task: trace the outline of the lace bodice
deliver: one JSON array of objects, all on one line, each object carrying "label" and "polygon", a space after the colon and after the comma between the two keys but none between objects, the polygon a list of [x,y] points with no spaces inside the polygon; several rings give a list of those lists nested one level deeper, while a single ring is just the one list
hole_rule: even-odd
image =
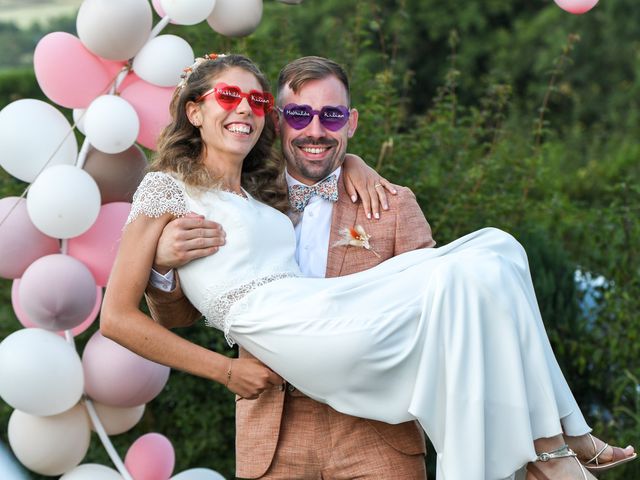
[{"label": "lace bodice", "polygon": [[252,290],[266,283],[282,278],[301,275],[295,259],[295,234],[291,222],[287,216],[249,196],[244,198],[232,193],[218,190],[203,190],[188,188],[179,180],[166,173],[152,172],[145,176],[135,195],[127,224],[140,215],[158,217],[168,212],[176,216],[185,216],[190,210],[222,225],[226,234],[226,244],[213,255],[193,261],[178,269],[182,289],[193,305],[202,312],[208,325],[221,329],[228,335],[227,313],[234,303]]}]

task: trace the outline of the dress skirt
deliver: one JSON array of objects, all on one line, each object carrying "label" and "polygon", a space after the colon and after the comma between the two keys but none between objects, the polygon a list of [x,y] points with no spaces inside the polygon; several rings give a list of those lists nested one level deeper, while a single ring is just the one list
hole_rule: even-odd
[{"label": "dress skirt", "polygon": [[488,228],[469,234],[443,247],[413,251],[395,257],[367,271],[338,278],[285,278],[259,287],[234,304],[229,313],[229,336],[308,396],[347,414],[391,423],[418,420],[437,451],[438,480],[495,480],[512,477],[517,470],[535,458],[533,439],[561,434],[580,435],[590,431],[555,359],[541,319],[524,249],[512,236],[496,229]]}]

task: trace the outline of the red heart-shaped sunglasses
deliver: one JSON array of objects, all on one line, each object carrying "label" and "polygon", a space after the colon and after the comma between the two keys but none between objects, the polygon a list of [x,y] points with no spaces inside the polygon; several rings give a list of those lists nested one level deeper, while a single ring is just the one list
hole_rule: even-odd
[{"label": "red heart-shaped sunglasses", "polygon": [[260,117],[271,111],[274,105],[274,97],[269,93],[256,90],[252,90],[249,92],[243,92],[238,86],[228,85],[224,83],[218,83],[212,88],[208,90],[195,99],[196,103],[203,101],[208,96],[213,94],[216,100],[221,107],[226,110],[231,110],[237,107],[241,102],[243,98],[247,99],[249,105],[254,113]]}]

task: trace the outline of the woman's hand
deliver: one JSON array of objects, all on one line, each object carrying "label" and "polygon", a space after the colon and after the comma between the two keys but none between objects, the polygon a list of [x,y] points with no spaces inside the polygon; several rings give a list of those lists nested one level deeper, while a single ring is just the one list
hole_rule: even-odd
[{"label": "woman's hand", "polygon": [[236,359],[230,359],[229,368],[227,372],[226,384],[227,388],[241,397],[247,399],[257,399],[263,391],[275,387],[281,387],[285,381],[282,378],[258,360],[254,358],[240,358]]},{"label": "woman's hand", "polygon": [[395,195],[397,192],[394,186],[370,167],[358,156],[351,154],[346,154],[343,166],[343,177],[346,190],[353,202],[357,202],[358,195],[361,199],[365,213],[369,219],[373,215],[376,219],[380,218],[380,204],[384,210],[388,210],[388,204],[386,190]]}]

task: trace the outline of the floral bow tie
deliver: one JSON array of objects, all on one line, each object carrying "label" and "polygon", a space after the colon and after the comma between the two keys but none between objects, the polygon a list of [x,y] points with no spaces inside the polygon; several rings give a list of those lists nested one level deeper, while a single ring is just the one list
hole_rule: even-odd
[{"label": "floral bow tie", "polygon": [[303,212],[310,199],[313,195],[317,195],[324,199],[332,202],[336,202],[338,198],[337,183],[337,179],[336,175],[331,175],[315,185],[309,186],[299,184],[291,185],[288,190],[289,194],[289,200],[292,208],[299,212]]}]

